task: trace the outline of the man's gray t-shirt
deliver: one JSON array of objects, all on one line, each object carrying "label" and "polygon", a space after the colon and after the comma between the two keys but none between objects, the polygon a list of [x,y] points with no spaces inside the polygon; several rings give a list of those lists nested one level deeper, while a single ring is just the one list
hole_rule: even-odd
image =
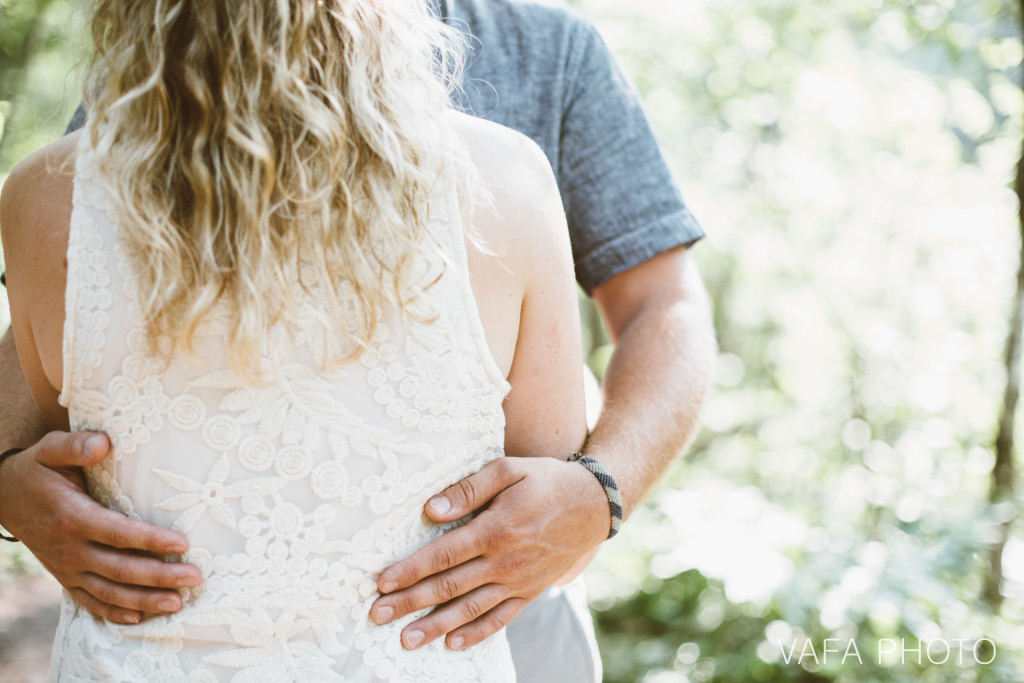
[{"label": "man's gray t-shirt", "polygon": [[436,0],[446,21],[471,36],[467,72],[460,103],[468,113],[508,126],[532,138],[545,152],[556,175],[569,226],[578,282],[589,292],[617,274],[671,248],[693,242],[705,234],[682,199],[658,147],[635,90],[594,28],[571,9],[511,0]]}]

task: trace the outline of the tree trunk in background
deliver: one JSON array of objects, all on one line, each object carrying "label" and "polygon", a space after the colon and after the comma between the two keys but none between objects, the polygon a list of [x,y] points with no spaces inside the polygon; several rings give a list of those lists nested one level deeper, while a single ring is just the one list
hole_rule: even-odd
[{"label": "tree trunk in background", "polygon": [[[1021,254],[1018,269],[1017,286],[1010,323],[1010,328],[1005,351],[1005,364],[1007,380],[995,444],[995,464],[992,475],[990,502],[994,504],[1002,503],[1015,506],[1014,495],[1015,476],[1014,463],[1014,425],[1016,409],[1020,393],[1022,328],[1024,328],[1024,145],[1021,153],[1015,181],[1015,189],[1018,199],[1018,223],[1021,241]],[[1002,605],[1002,559],[1010,529],[1017,514],[1009,514],[1000,525],[1000,535],[998,543],[992,548],[990,556],[990,568],[984,587],[984,598],[995,611]],[[1021,1],[1018,11],[1024,29],[1024,0]]]}]

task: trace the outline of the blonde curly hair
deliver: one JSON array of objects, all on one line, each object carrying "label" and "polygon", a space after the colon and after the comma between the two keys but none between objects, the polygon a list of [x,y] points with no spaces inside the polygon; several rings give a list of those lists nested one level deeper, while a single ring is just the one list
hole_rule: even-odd
[{"label": "blonde curly hair", "polygon": [[[461,74],[460,35],[432,16],[421,0],[93,0],[91,18],[94,53],[86,77],[85,102],[98,172],[113,198],[121,243],[138,276],[139,294],[152,348],[169,354],[167,340],[190,350],[199,323],[224,301],[230,311],[229,360],[240,376],[260,381],[260,352],[269,330],[280,322],[294,329],[297,314],[290,305],[301,291],[313,297],[314,306],[338,333],[348,329],[347,360],[356,355],[373,336],[387,301],[404,311],[420,290],[413,278],[415,255],[426,241],[428,198],[457,145],[444,112]],[[348,302],[355,293],[355,316]]]}]

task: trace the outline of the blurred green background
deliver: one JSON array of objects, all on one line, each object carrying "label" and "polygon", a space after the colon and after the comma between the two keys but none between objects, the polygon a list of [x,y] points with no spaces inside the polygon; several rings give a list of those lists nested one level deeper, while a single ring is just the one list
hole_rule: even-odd
[{"label": "blurred green background", "polygon": [[[720,352],[716,381],[696,444],[618,538],[608,544],[587,574],[609,682],[792,681],[1024,681],[1024,524],[1007,476],[993,492],[998,424],[1009,374],[1003,352],[1010,329],[1020,246],[1014,179],[1024,127],[1020,8],[1007,0],[673,0],[578,0],[569,3],[593,21],[636,81],[686,198],[710,234],[693,251],[713,297]],[[76,66],[82,59],[82,16],[65,0],[0,0],[0,179],[24,155],[60,135],[78,100]],[[40,571],[26,552],[8,545],[0,549],[0,596]],[[589,360],[599,374],[609,351],[588,315]]]}]

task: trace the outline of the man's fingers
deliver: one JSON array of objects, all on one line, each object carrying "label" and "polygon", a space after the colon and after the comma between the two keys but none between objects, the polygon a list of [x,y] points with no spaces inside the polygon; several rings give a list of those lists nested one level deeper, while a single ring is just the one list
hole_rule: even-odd
[{"label": "man's fingers", "polygon": [[96,432],[50,432],[39,442],[36,457],[38,462],[51,468],[80,467],[97,464],[106,457],[110,449],[110,443],[106,435]]},{"label": "man's fingers", "polygon": [[378,579],[378,590],[383,594],[387,594],[410,587],[425,578],[445,571],[479,556],[483,547],[480,541],[480,534],[467,526],[453,530],[399,562],[384,570]]},{"label": "man's fingers", "polygon": [[161,588],[172,589],[197,587],[202,581],[202,574],[198,568],[188,563],[172,563],[141,555],[106,549],[97,549],[92,573],[118,584],[133,585],[142,588]]},{"label": "man's fingers", "polygon": [[483,615],[462,627],[450,631],[446,639],[446,644],[450,649],[457,650],[474,646],[497,632],[506,625],[525,608],[529,601],[522,598],[512,598],[502,602]]},{"label": "man's fingers", "polygon": [[179,611],[183,605],[181,596],[175,591],[152,589],[116,583],[95,574],[83,574],[79,586],[99,601],[116,609],[119,608],[124,611],[134,611],[156,613],[170,613]]},{"label": "man's fingers", "polygon": [[161,554],[178,554],[186,552],[188,548],[188,541],[184,535],[169,529],[130,519],[119,513],[95,503],[95,510],[91,510],[83,530],[86,538],[95,542],[116,548],[139,550]]},{"label": "man's fingers", "polygon": [[484,616],[501,603],[505,595],[505,588],[494,583],[480,587],[433,611],[429,615],[410,624],[403,629],[401,639],[403,646],[407,649],[416,649],[460,627]]},{"label": "man's fingers", "polygon": [[377,624],[383,624],[420,610],[449,602],[477,588],[485,583],[483,574],[488,564],[483,560],[478,558],[455,568],[427,578],[406,589],[379,598],[372,606],[370,616]]},{"label": "man's fingers", "polygon": [[70,592],[77,602],[95,616],[120,624],[138,624],[141,620],[141,612],[134,610],[128,610],[102,602],[81,588],[71,588]]},{"label": "man's fingers", "polygon": [[478,472],[450,486],[429,500],[424,508],[425,514],[431,519],[438,522],[453,521],[461,518],[483,507],[502,491],[522,480],[524,476],[508,458],[500,458],[491,462]]}]

